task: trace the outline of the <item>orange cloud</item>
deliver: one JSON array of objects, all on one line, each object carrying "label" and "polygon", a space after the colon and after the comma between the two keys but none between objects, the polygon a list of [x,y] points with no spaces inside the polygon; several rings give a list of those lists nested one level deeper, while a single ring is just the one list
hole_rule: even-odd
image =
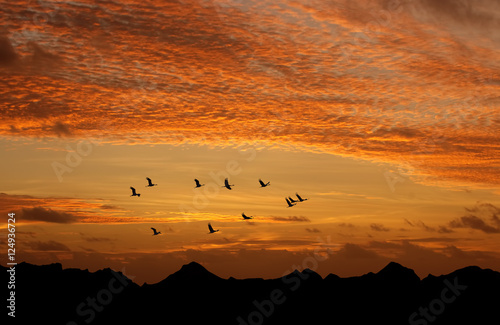
[{"label": "orange cloud", "polygon": [[[494,166],[498,161],[499,151],[498,82],[500,76],[494,64],[498,39],[490,32],[491,39],[483,40],[476,37],[481,30],[494,31],[497,5],[482,0],[477,11],[463,11],[458,4],[448,2],[439,6],[425,0],[417,5],[398,3],[392,9],[382,2],[287,3],[261,2],[257,5],[215,2],[205,6],[194,0],[166,6],[156,2],[146,4],[127,1],[119,5],[102,3],[94,6],[75,6],[71,3],[59,3],[50,9],[29,1],[31,17],[24,17],[23,5],[6,4],[9,14],[0,43],[0,74],[6,86],[0,89],[1,108],[0,136],[9,137],[60,137],[91,138],[110,143],[205,143],[213,145],[234,145],[243,141],[331,153],[411,166],[411,175],[428,177],[428,181],[447,180],[479,184],[498,185],[500,180]],[[463,22],[451,17],[445,9],[463,14]],[[433,22],[435,17],[443,17],[446,28]]]}]

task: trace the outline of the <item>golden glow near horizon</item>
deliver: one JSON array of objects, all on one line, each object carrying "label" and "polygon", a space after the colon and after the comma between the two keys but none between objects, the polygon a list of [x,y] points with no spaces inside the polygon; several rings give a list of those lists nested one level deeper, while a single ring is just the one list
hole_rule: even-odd
[{"label": "golden glow near horizon", "polygon": [[[116,3],[29,1],[4,4],[0,10],[0,112],[1,180],[1,214],[18,214],[19,258],[36,263],[62,262],[65,267],[95,268],[128,266],[140,281],[156,282],[185,263],[195,259],[220,276],[255,277],[278,277],[294,265],[299,266],[318,247],[330,249],[329,259],[318,263],[319,274],[335,273],[345,276],[375,271],[392,259],[416,270],[418,274],[441,273],[471,264],[500,269],[499,91],[500,84],[498,23],[500,4],[484,0],[471,2],[393,1],[187,1],[178,2],[140,1]],[[309,200],[287,209],[285,198],[298,192]],[[230,191],[222,187],[225,176],[236,186]],[[270,187],[259,188],[258,178],[272,182]],[[159,185],[148,189],[145,177],[150,177]],[[208,235],[208,221],[221,232]],[[142,197],[130,197],[130,186],[134,186]],[[163,232],[161,236],[152,236],[151,226]],[[195,189],[194,177],[206,185]],[[242,212],[255,218],[242,220]]]}]

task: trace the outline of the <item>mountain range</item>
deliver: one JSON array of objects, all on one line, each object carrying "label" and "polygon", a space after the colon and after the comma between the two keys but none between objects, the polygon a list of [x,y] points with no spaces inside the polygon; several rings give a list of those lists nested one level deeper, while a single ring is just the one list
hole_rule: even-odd
[{"label": "mountain range", "polygon": [[[224,279],[212,273],[196,262],[191,262],[158,283],[138,285],[121,272],[116,272],[108,268],[94,272],[77,269],[63,269],[61,264],[35,265],[23,262],[15,266],[15,312],[17,324],[60,324],[69,325],[92,324],[223,324],[245,325],[268,324],[406,324],[416,325],[437,324],[500,324],[500,272],[473,266],[460,269],[446,275],[436,276],[430,275],[421,280],[414,271],[393,261],[376,273],[371,272],[362,276],[343,278],[330,274],[324,278],[310,269],[296,271],[277,279],[238,279],[232,278]],[[0,266],[6,284],[11,274],[8,267]],[[4,288],[4,298],[9,299],[11,290]],[[4,308],[3,318],[13,321]]]}]

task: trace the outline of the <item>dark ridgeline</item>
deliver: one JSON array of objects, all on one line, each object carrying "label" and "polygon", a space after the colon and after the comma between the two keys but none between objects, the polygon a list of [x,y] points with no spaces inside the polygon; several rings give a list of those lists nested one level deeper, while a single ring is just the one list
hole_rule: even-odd
[{"label": "dark ridgeline", "polygon": [[[410,269],[392,262],[377,273],[369,273],[359,277],[341,278],[332,274],[323,279],[311,270],[295,271],[282,278],[266,280],[260,279],[223,279],[211,273],[198,263],[191,262],[158,283],[138,285],[110,269],[105,269],[92,273],[87,270],[71,269],[62,269],[61,264],[38,266],[22,263],[16,266],[16,319],[19,324],[152,324],[283,324],[433,324],[499,324],[500,288],[500,273],[492,270],[471,266],[437,277],[430,275],[422,280]],[[418,312],[420,308],[424,308],[431,322]],[[3,265],[0,270],[6,280],[9,274]],[[7,312],[4,307],[4,319]]]}]

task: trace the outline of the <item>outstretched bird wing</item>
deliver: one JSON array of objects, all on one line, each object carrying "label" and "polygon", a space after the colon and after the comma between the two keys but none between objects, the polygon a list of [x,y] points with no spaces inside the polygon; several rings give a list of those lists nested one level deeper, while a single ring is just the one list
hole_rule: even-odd
[{"label": "outstretched bird wing", "polygon": [[285,199],[289,206],[291,203],[288,198],[285,198]]},{"label": "outstretched bird wing", "polygon": [[266,186],[266,184],[260,179],[259,178],[259,182],[261,186]]},{"label": "outstretched bird wing", "polygon": [[198,179],[194,179],[194,180],[196,184],[196,186],[198,186],[199,188],[200,184],[200,183]]},{"label": "outstretched bird wing", "polygon": [[225,181],[225,186],[228,187],[230,186],[228,180],[228,178],[226,178]]},{"label": "outstretched bird wing", "polygon": [[134,194],[135,196],[136,192],[135,188],[131,187],[129,188],[131,189],[133,194]]},{"label": "outstretched bird wing", "polygon": [[151,227],[151,228],[154,232],[156,235],[157,231],[155,228]]},{"label": "outstretched bird wing", "polygon": [[214,232],[214,230],[210,223],[209,222],[208,227],[210,231],[210,232]]},{"label": "outstretched bird wing", "polygon": [[150,186],[154,185],[152,183],[152,180],[148,177],[146,177],[147,181],[148,181],[148,185]]}]

